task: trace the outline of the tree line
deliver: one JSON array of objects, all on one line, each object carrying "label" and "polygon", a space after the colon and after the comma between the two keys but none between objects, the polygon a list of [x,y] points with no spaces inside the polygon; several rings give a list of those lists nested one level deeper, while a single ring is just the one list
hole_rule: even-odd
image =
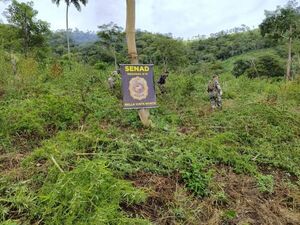
[{"label": "tree line", "polygon": [[[152,33],[147,31],[137,30],[136,35],[136,41],[139,58],[139,63],[152,63],[158,65],[166,69],[176,69],[179,67],[188,67],[193,68],[209,63],[218,68],[218,62],[250,51],[279,46],[287,46],[282,50],[286,55],[286,78],[291,80],[292,63],[294,58],[299,56],[293,48],[298,48],[300,29],[300,9],[296,0],[290,0],[287,5],[278,8],[274,11],[265,11],[265,18],[260,25],[258,29],[251,29],[245,25],[213,34],[208,37],[199,35],[191,40],[183,40],[179,38],[175,38],[170,34],[166,34]],[[0,24],[0,43],[2,48],[8,52],[18,52],[23,53],[26,57],[30,55],[42,61],[48,58],[61,58],[62,60],[68,58],[70,62],[75,60],[92,65],[100,69],[108,65],[113,64],[116,68],[120,62],[124,63],[128,63],[127,48],[124,28],[123,28],[112,22],[98,26],[97,36],[92,33],[85,33],[77,30],[73,31],[69,29],[68,18],[68,11],[70,6],[75,6],[77,10],[81,11],[81,7],[89,3],[85,0],[65,0],[66,8],[66,30],[54,31],[50,31],[50,23],[37,19],[38,11],[34,9],[34,2],[21,3],[16,0],[12,0],[11,3],[4,12],[4,16],[7,18],[8,24]],[[89,37],[89,42],[85,43],[83,41],[79,44],[74,41],[76,36],[82,38]],[[62,2],[59,0],[52,0],[52,2],[58,5]],[[251,68],[252,63],[248,63]]]}]

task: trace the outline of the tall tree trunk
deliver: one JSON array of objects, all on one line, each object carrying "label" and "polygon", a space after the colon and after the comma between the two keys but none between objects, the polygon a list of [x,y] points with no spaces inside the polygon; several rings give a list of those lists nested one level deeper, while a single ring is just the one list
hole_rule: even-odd
[{"label": "tall tree trunk", "polygon": [[67,40],[68,56],[70,62],[70,47],[69,32],[69,25],[68,18],[69,4],[67,4],[66,11],[66,32]]},{"label": "tall tree trunk", "polygon": [[115,46],[113,46],[113,50],[112,48],[114,58],[115,70],[116,72],[118,70],[117,59],[116,54],[116,50]]},{"label": "tall tree trunk", "polygon": [[[297,65],[295,74],[297,74],[299,74],[300,70],[299,68],[300,64],[300,54],[298,53],[296,58],[298,62],[297,61]],[[295,75],[294,76],[293,78],[295,78]]]},{"label": "tall tree trunk", "polygon": [[[138,56],[136,47],[135,32],[135,0],[126,0],[127,7],[126,28],[126,34],[128,50],[128,54],[130,59],[131,64],[138,64]],[[149,110],[144,108],[143,108],[139,110],[139,116],[143,125],[147,127],[151,126],[150,114]]]},{"label": "tall tree trunk", "polygon": [[288,54],[287,67],[286,76],[286,80],[291,80],[291,68],[292,56],[291,58],[292,50],[292,39],[290,36],[288,46]]},{"label": "tall tree trunk", "polygon": [[290,34],[288,46],[288,54],[287,67],[286,76],[286,80],[291,80],[291,69],[292,55],[291,57],[292,51],[292,26],[290,26]]},{"label": "tall tree trunk", "polygon": [[165,57],[163,57],[164,72],[165,71],[167,71],[167,58]]},{"label": "tall tree trunk", "polygon": [[29,31],[28,33],[27,20],[27,11],[25,7],[25,13],[24,18],[25,16],[24,29],[24,50],[25,58],[27,58],[28,54],[28,49],[29,43],[28,45],[29,40],[28,35]]}]

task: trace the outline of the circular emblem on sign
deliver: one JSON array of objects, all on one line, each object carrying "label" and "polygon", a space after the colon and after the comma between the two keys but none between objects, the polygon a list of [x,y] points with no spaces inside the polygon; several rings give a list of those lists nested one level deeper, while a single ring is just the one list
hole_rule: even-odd
[{"label": "circular emblem on sign", "polygon": [[130,95],[133,99],[138,100],[142,100],[147,98],[148,94],[148,87],[147,82],[144,78],[138,77],[134,77],[136,78],[132,78],[129,83],[129,87]]}]

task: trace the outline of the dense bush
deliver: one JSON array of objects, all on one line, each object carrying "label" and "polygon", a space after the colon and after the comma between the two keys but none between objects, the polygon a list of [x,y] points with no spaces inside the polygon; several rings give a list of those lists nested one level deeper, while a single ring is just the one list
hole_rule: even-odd
[{"label": "dense bush", "polygon": [[238,29],[232,33],[230,32],[222,31],[207,38],[201,38],[193,40],[189,42],[188,41],[189,59],[191,62],[198,63],[204,61],[208,62],[215,60],[225,60],[231,57],[243,54],[244,53],[253,50],[261,49],[266,47],[269,45],[264,38],[260,36],[259,30],[250,30],[242,32]]},{"label": "dense bush", "polygon": [[[26,142],[31,143],[34,139],[34,142],[46,138],[60,130],[64,130],[76,127],[78,126],[82,115],[82,108],[75,102],[71,98],[66,96],[45,95],[38,98],[34,98],[26,100],[18,100],[7,103],[0,106],[0,138],[1,144],[10,142],[18,137],[26,137]],[[0,150],[5,147],[0,145]],[[19,150],[25,151],[24,148]]]},{"label": "dense bush", "polygon": [[247,76],[251,78],[264,76],[269,77],[283,77],[284,75],[284,68],[279,58],[273,55],[264,55],[266,56],[262,56],[257,59],[257,62],[254,62],[255,66],[254,64],[250,69],[246,71]]},{"label": "dense bush", "polygon": [[268,55],[264,55],[254,59],[240,59],[234,62],[234,66],[232,72],[233,75],[237,77],[243,74],[244,74],[250,78],[261,77],[283,77],[284,73],[284,68],[283,64],[281,60],[278,56],[269,54]]},{"label": "dense bush", "polygon": [[251,62],[248,60],[240,59],[234,62],[234,66],[232,72],[232,74],[236,77],[238,77],[244,74],[246,70],[250,68],[251,66]]}]

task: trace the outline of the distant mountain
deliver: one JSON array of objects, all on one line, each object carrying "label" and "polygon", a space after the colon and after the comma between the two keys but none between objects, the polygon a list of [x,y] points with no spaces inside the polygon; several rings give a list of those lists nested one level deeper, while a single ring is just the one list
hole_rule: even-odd
[{"label": "distant mountain", "polygon": [[[82,46],[91,45],[97,41],[98,39],[99,41],[98,37],[95,32],[88,31],[86,32],[77,29],[73,30],[70,30],[70,44],[71,48],[78,46]],[[63,55],[67,51],[67,47],[66,34],[65,30],[61,29],[62,30],[57,30],[51,33],[49,37],[49,44],[54,52],[59,55]]]},{"label": "distant mountain", "polygon": [[73,40],[75,44],[81,44],[95,42],[99,39],[96,33],[92,31],[86,31],[88,32],[81,31],[76,28],[76,29],[71,31],[71,35],[70,36],[72,40]]}]

